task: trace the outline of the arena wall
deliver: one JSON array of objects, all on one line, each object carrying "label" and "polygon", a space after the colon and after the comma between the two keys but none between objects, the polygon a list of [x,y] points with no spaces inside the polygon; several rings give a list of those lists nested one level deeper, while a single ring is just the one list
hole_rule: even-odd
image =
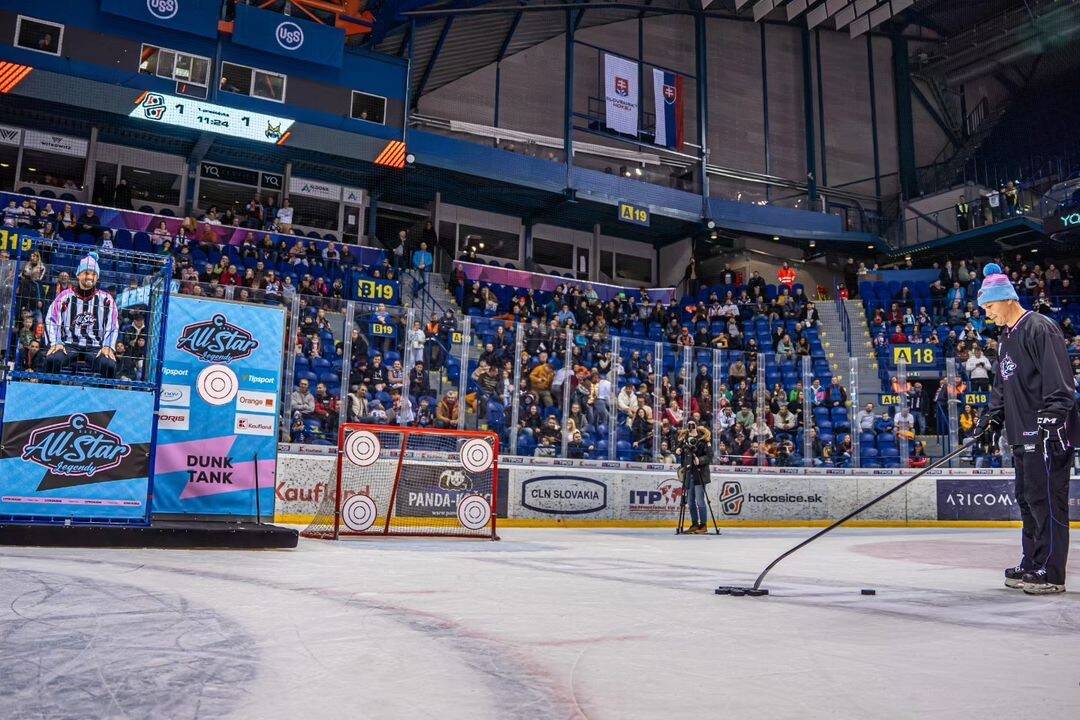
[{"label": "arena wall", "polygon": [[[677,519],[681,486],[674,468],[663,465],[506,457],[500,458],[500,482],[499,523],[504,526],[673,527]],[[842,516],[894,486],[901,476],[894,470],[869,470],[714,467],[708,496],[720,526],[821,526]],[[934,471],[867,511],[851,524],[900,527],[1015,523],[1020,517],[1012,495],[1012,470],[955,469]],[[279,455],[276,494],[276,520],[281,524],[307,524],[334,474],[335,456],[283,452]],[[1070,496],[1071,520],[1080,521],[1080,480],[1074,480]]]}]

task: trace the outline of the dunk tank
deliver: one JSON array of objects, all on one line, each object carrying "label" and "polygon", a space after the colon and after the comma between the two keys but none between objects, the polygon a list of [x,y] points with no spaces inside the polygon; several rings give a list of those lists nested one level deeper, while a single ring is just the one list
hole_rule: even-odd
[{"label": "dunk tank", "polygon": [[3,349],[5,365],[0,453],[0,543],[33,545],[207,547],[295,547],[297,533],[266,523],[273,518],[279,387],[284,325],[283,308],[173,295],[172,258],[127,250],[25,236],[15,243],[14,253],[0,263]]}]

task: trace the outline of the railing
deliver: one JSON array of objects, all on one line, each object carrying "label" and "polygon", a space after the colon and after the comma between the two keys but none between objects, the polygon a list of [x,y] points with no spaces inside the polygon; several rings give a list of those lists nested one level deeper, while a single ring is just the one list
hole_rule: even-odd
[{"label": "railing", "polygon": [[841,296],[840,290],[842,286],[838,283],[834,283],[835,295],[834,302],[839,320],[845,337],[847,353],[847,357],[852,357],[853,350],[851,338],[852,334],[850,317],[845,302]]},{"label": "railing", "polygon": [[957,210],[956,203],[931,211],[924,211],[908,208],[916,216],[905,218],[902,222],[898,222],[890,232],[891,240],[896,247],[905,247],[933,241],[959,233],[990,226],[1018,217],[1039,215],[1040,195],[1026,189],[1020,189],[1016,193],[1014,202],[1004,193],[998,192],[998,206],[992,206],[990,196],[984,195],[967,200],[967,212]]}]

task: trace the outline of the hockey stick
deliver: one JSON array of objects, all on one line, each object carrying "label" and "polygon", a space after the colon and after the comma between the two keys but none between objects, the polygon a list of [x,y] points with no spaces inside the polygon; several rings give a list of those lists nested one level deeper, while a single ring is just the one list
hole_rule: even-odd
[{"label": "hockey stick", "polygon": [[756,596],[767,595],[769,590],[759,588],[766,575],[782,560],[883,500],[920,478],[927,473],[944,465],[971,447],[975,441],[974,437],[937,460],[881,495],[873,499],[785,552],[772,561],[760,574],[752,587],[724,586],[717,587],[714,594],[740,596],[745,595]]}]

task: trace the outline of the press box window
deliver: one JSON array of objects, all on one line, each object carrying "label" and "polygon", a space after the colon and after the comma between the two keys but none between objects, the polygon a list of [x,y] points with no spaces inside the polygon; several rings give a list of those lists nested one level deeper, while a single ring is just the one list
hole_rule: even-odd
[{"label": "press box window", "polygon": [[57,24],[19,15],[17,22],[15,36],[15,45],[22,48],[54,55],[60,55],[64,25]]},{"label": "press box window", "polygon": [[210,62],[208,58],[178,52],[168,49],[144,44],[141,50],[139,72],[181,82],[186,82],[204,87],[208,85]]},{"label": "press box window", "polygon": [[490,256],[517,261],[519,257],[520,236],[516,234],[461,224],[459,228],[460,247],[462,252],[466,252],[470,247],[474,247],[479,255]]},{"label": "press box window", "polygon": [[284,103],[285,93],[286,76],[232,63],[223,62],[220,83],[220,89],[224,91]]},{"label": "press box window", "polygon": [[353,90],[352,95],[351,118],[379,124],[385,124],[386,98]]},{"label": "press box window", "polygon": [[574,247],[566,243],[534,237],[533,242],[533,258],[537,264],[553,267],[571,269],[574,257]]}]

